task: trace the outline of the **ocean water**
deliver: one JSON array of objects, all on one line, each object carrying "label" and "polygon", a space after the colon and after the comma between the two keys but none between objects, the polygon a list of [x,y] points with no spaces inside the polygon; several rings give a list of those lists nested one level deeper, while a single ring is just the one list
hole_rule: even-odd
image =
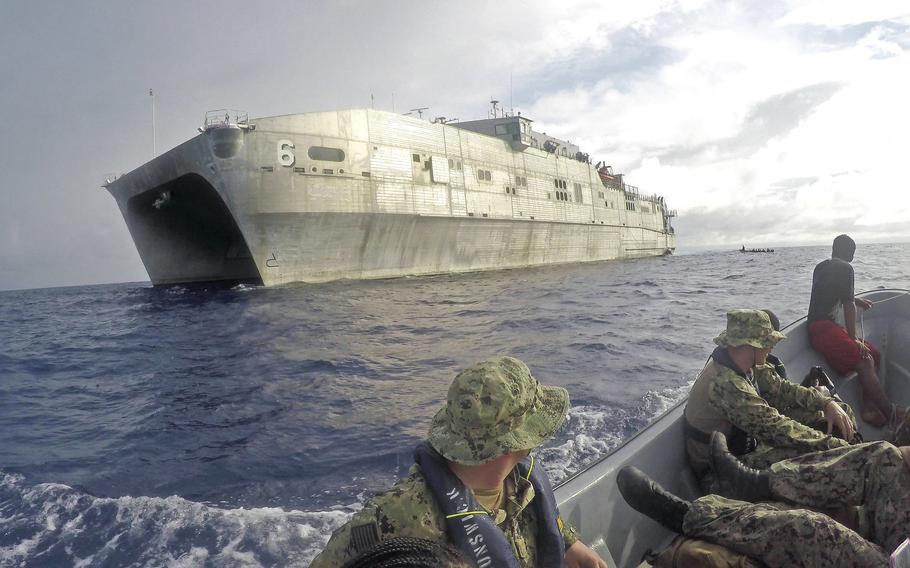
[{"label": "ocean water", "polygon": [[[444,399],[448,384],[459,369],[489,355],[508,354],[524,359],[542,382],[567,387],[573,400],[568,424],[538,454],[557,483],[617,446],[682,397],[713,346],[711,340],[724,326],[724,312],[735,307],[771,307],[785,323],[805,315],[813,265],[828,255],[828,247],[779,248],[774,254],[702,253],[650,259],[434,277],[279,287],[152,287],[146,283],[0,292],[0,566],[306,566],[327,539],[371,494],[388,486],[411,465],[411,452]],[[910,244],[860,245],[855,262],[857,290],[910,287]]]}]

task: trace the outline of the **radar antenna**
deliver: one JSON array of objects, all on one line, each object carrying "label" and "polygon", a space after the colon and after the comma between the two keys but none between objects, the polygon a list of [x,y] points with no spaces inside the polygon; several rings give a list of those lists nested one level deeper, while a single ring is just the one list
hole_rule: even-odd
[{"label": "radar antenna", "polygon": [[493,106],[491,112],[492,118],[497,118],[498,114],[498,106],[500,101],[495,99],[491,99],[489,103]]},{"label": "radar antenna", "polygon": [[411,109],[410,110],[411,113],[416,112],[418,113],[419,118],[422,118],[422,114],[424,110],[425,111],[429,109],[429,107],[421,107],[417,108]]}]

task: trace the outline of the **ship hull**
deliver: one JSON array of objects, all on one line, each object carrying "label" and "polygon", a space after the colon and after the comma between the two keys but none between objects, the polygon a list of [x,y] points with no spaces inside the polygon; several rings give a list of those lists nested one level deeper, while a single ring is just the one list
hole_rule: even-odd
[{"label": "ship hull", "polygon": [[[576,203],[557,203],[542,184],[535,189],[534,167],[554,167],[555,175],[569,179],[592,180],[591,165],[516,153],[488,137],[406,119],[404,133],[422,142],[424,154],[418,154],[405,134],[392,141],[375,132],[383,125],[388,132],[402,132],[401,117],[373,111],[335,113],[327,128],[324,114],[315,123],[295,116],[260,121],[256,131],[228,128],[203,133],[106,186],[117,201],[149,276],[155,285],[194,282],[251,280],[268,286],[296,282],[322,282],[343,279],[367,279],[477,271],[658,256],[672,252],[676,238],[654,202],[644,204],[650,214],[617,211],[615,198],[595,181],[584,187],[591,197],[583,198],[579,182]],[[308,162],[298,154],[317,130],[319,144],[343,147],[344,162],[328,169],[324,163]],[[493,184],[479,184],[470,175],[474,155],[484,155],[484,169],[495,172]],[[520,173],[526,177],[521,194],[507,184]],[[426,140],[437,132],[441,141],[438,151]],[[324,135],[338,124],[345,126],[330,140]],[[495,191],[498,176],[506,181],[505,192]],[[281,155],[288,142],[298,155]],[[438,164],[452,168],[443,179]],[[458,154],[452,151],[457,136]]]},{"label": "ship hull", "polygon": [[662,255],[668,251],[666,239],[658,234],[622,239],[622,233],[634,230],[612,227],[563,223],[385,214],[318,213],[266,214],[253,219],[253,250],[270,259],[261,274],[263,282],[268,285],[299,281],[320,282],[342,279],[366,279],[503,269]]}]

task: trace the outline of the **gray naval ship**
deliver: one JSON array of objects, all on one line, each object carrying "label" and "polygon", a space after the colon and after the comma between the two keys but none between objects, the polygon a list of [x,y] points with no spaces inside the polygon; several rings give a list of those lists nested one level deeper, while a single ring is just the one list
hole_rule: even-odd
[{"label": "gray naval ship", "polygon": [[662,197],[642,194],[601,162],[593,165],[575,144],[534,131],[530,118],[497,110],[495,103],[489,119],[461,122],[432,121],[373,109],[339,110],[250,119],[246,113],[231,110],[209,111],[198,135],[122,176],[110,176],[103,185],[115,198],[153,284],[223,281],[252,281],[266,285],[435,274],[668,255],[676,248],[672,216]]}]

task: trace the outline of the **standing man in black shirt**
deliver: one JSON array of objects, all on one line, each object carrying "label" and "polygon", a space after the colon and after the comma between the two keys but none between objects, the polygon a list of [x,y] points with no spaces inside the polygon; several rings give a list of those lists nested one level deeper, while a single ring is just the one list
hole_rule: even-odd
[{"label": "standing man in black shirt", "polygon": [[[854,241],[845,233],[834,239],[831,259],[820,262],[814,269],[808,317],[808,331],[811,344],[816,351],[823,355],[834,370],[842,375],[855,370],[858,374],[863,394],[862,419],[875,426],[884,426],[898,411],[883,392],[877,373],[880,363],[880,352],[871,344],[856,336],[856,308],[865,310],[872,307],[872,302],[854,297],[854,270],[850,263],[853,259],[856,246]],[[834,322],[837,311],[842,305],[844,314],[845,328]]]}]

